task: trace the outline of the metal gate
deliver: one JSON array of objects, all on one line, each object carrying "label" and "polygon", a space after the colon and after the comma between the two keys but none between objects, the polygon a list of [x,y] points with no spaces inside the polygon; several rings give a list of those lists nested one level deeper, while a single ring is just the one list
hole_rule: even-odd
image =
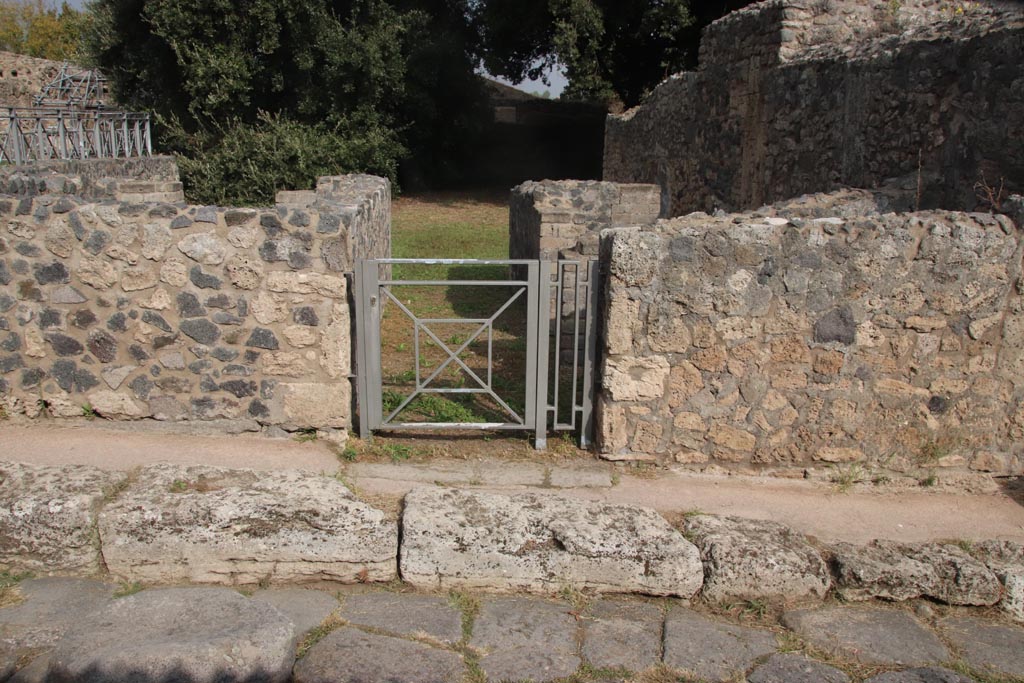
[{"label": "metal gate", "polygon": [[[537,449],[545,449],[548,431],[578,431],[582,448],[592,442],[598,298],[598,261],[572,261],[421,259],[377,259],[357,261],[355,275],[357,387],[360,435],[368,439],[374,430],[533,430]],[[434,406],[439,397],[460,402],[440,415],[418,405]],[[466,400],[479,401],[487,413],[487,418],[461,412]],[[440,306],[435,295],[415,296],[402,293],[427,291],[443,287],[447,300]],[[396,370],[396,356],[412,355],[410,368]],[[420,272],[443,267],[448,277],[433,278]],[[437,310],[458,312],[458,301],[466,311],[460,315],[435,315]],[[465,334],[447,334],[453,329],[465,329]],[[510,378],[501,374],[509,369],[515,376]]]}]

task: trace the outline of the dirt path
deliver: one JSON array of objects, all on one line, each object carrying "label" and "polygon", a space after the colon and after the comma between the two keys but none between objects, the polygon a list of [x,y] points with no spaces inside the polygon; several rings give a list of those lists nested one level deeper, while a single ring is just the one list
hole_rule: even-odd
[{"label": "dirt path", "polygon": [[72,428],[43,425],[0,425],[0,458],[42,464],[89,464],[108,469],[124,469],[163,461],[261,469],[292,468],[333,474],[343,467],[347,479],[363,497],[395,500],[415,486],[429,483],[500,491],[537,490],[594,500],[650,506],[669,516],[692,510],[779,521],[823,540],[844,540],[862,543],[877,537],[903,541],[1000,538],[1024,543],[1024,497],[992,485],[990,492],[973,494],[936,490],[871,487],[840,493],[832,486],[821,482],[741,476],[719,476],[667,471],[641,477],[594,459],[540,457],[508,460],[484,457],[440,458],[394,463],[383,460],[343,465],[324,443],[264,438],[256,435],[202,436],[106,429],[87,423]]}]

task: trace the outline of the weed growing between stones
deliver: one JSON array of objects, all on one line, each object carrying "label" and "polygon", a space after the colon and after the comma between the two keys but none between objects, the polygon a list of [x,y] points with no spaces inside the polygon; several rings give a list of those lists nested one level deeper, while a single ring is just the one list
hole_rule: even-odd
[{"label": "weed growing between stones", "polygon": [[96,409],[88,402],[82,405],[82,416],[88,420],[93,420],[101,416],[94,410]]},{"label": "weed growing between stones", "polygon": [[448,605],[461,612],[461,640],[452,648],[463,657],[467,672],[463,679],[463,683],[486,683],[486,676],[481,668],[479,663],[481,653],[469,645],[473,630],[473,626],[481,608],[480,598],[467,592],[452,589],[448,594]]},{"label": "weed growing between stones", "polygon": [[832,469],[829,479],[835,486],[836,490],[841,493],[847,493],[853,486],[866,480],[866,472],[863,467],[858,463],[852,463],[845,466],[835,465]]},{"label": "weed growing between stones", "polygon": [[348,623],[333,612],[325,618],[318,626],[309,631],[299,643],[296,649],[296,659],[300,659],[304,657],[313,646],[333,631],[345,625]]},{"label": "weed growing between stones", "polygon": [[0,571],[0,608],[9,606],[20,603],[22,599],[17,589],[17,585],[22,581],[32,577],[31,572],[18,573],[5,569]]},{"label": "weed growing between stones", "polygon": [[316,428],[305,428],[299,430],[293,438],[294,441],[301,443],[316,441],[318,437]]},{"label": "weed growing between stones", "polygon": [[113,594],[113,598],[123,598],[137,593],[142,591],[145,587],[138,581],[129,582],[125,581],[120,583],[119,587]]},{"label": "weed growing between stones", "polygon": [[570,584],[566,584],[561,587],[558,593],[558,597],[568,603],[572,608],[572,614],[578,619],[588,610],[591,600],[591,598],[578,588]]}]

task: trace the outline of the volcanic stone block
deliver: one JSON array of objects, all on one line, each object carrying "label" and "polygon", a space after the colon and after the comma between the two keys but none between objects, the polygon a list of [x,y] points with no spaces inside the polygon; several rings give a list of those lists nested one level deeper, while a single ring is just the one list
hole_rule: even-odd
[{"label": "volcanic stone block", "polygon": [[113,601],[105,608],[77,623],[65,633],[50,656],[50,678],[60,681],[90,681],[94,683],[118,683],[131,680],[167,681],[185,680],[197,683],[256,681],[283,683],[289,680],[294,661],[295,629],[291,620],[271,605],[248,599],[235,591],[224,588],[167,588],[148,590]]},{"label": "volcanic stone block", "polygon": [[402,575],[407,582],[432,588],[458,586],[546,592],[567,584],[602,592],[632,592],[690,597],[701,587],[703,571],[697,549],[653,510],[631,506],[609,505],[537,494],[503,495],[429,487],[416,488],[406,497],[403,522]]}]

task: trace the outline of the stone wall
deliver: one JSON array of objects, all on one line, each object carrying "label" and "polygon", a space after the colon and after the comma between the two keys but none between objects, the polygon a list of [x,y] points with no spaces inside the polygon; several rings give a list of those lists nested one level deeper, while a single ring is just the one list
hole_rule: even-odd
[{"label": "stone wall", "polygon": [[1021,233],[1008,216],[932,211],[905,214],[872,212],[872,206],[886,207],[885,197],[849,191],[837,197],[806,197],[752,213],[714,217],[700,213],[658,223],[654,228],[608,230],[600,245],[609,269],[600,412],[600,449],[602,457],[719,464],[732,468],[798,468],[856,463],[866,471],[911,472],[959,466],[1007,475],[1024,473],[1024,288]]},{"label": "stone wall", "polygon": [[34,96],[60,72],[61,62],[36,58],[0,50],[0,107],[32,107]]},{"label": "stone wall", "polygon": [[556,260],[561,252],[582,246],[584,253],[595,256],[599,231],[607,228],[650,224],[658,218],[660,210],[659,189],[651,185],[626,185],[605,182],[572,180],[546,181],[529,181],[513,188],[510,199],[509,238],[510,258]]},{"label": "stone wall", "polygon": [[109,159],[111,158],[38,161],[24,165],[0,165],[0,193],[21,197],[28,197],[44,194],[67,194],[95,200],[124,198],[142,201],[178,201],[184,199],[177,165],[173,156],[157,156],[125,159]]},{"label": "stone wall", "polygon": [[1024,7],[1015,3],[956,3],[933,1],[773,0],[732,13],[707,28],[701,44],[701,66],[697,71],[678,74],[659,85],[643,105],[607,120],[603,179],[623,183],[658,183],[672,217],[699,210],[752,208],[804,193],[830,190],[840,186],[875,187],[889,178],[910,177],[909,189],[917,207],[971,209],[978,205],[976,182],[996,187],[1003,178],[1008,192],[1024,190],[1024,29]]},{"label": "stone wall", "polygon": [[303,428],[344,429],[351,425],[350,354],[350,317],[345,271],[351,270],[354,257],[387,255],[390,247],[390,189],[387,180],[368,176],[321,179],[311,205],[248,209],[106,200],[94,202],[70,195],[51,193],[24,197],[0,196],[0,395],[6,415],[100,416],[111,419],[228,420],[230,429],[253,429],[273,425],[291,430]]}]

